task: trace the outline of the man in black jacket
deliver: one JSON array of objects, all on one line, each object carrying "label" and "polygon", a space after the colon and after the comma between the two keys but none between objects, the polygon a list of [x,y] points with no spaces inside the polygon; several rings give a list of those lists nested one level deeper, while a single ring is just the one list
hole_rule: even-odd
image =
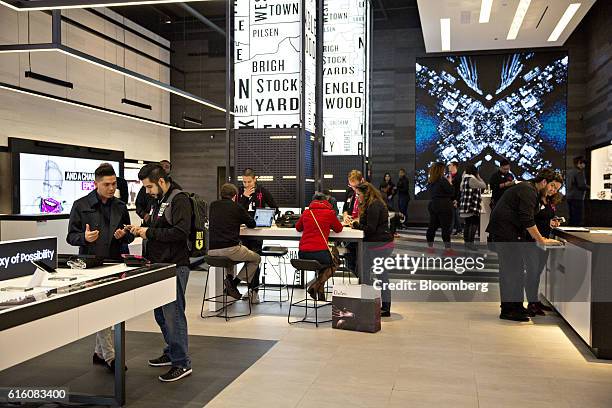
[{"label": "man in black jacket", "polygon": [[452,226],[453,230],[453,235],[461,235],[463,228],[460,215],[459,208],[460,195],[461,183],[461,176],[459,173],[459,166],[458,162],[454,161],[448,165],[448,174],[451,179],[451,183],[454,191],[453,204],[453,219]]},{"label": "man in black jacket", "polygon": [[[108,259],[121,260],[121,247],[133,241],[134,237],[131,233],[125,231],[124,226],[130,223],[129,214],[125,203],[114,197],[117,186],[117,180],[113,166],[106,164],[100,166],[95,172],[95,190],[74,202],[71,210],[68,230],[67,241],[70,245],[79,246],[79,254],[86,255],[94,255]],[[97,332],[95,350],[93,356],[93,363],[104,365],[114,373],[115,354],[113,345],[111,327]]]},{"label": "man in black jacket", "polygon": [[185,292],[189,276],[189,251],[187,243],[191,230],[192,209],[190,200],[171,180],[169,175],[159,163],[145,165],[139,172],[138,176],[149,195],[154,198],[153,205],[149,213],[148,227],[128,226],[132,233],[147,240],[145,256],[154,263],[172,263],[177,265],[176,272],[177,281],[176,288],[177,293],[176,300],[154,310],[155,318],[163,334],[166,346],[161,357],[149,361],[150,367],[171,366],[170,371],[158,377],[161,382],[176,381],[192,373],[191,362],[188,352],[188,331],[185,313]]},{"label": "man in black jacket", "polygon": [[407,213],[408,209],[408,205],[410,200],[409,181],[406,175],[405,169],[401,168],[399,171],[399,177],[397,185],[398,200],[398,204],[399,210],[405,217],[404,225],[405,227],[408,219],[408,215]]},{"label": "man in black jacket", "polygon": [[[272,208],[279,209],[271,193],[264,187],[257,183],[257,177],[253,169],[247,168],[243,171],[242,181],[243,185],[240,188],[234,200],[253,217],[257,208]],[[258,293],[260,282],[260,269],[258,268],[248,286],[251,290],[247,292],[246,296],[251,295],[250,301],[255,304],[260,302]],[[242,239],[242,243],[249,249],[255,252],[260,253],[262,249],[263,240]]]},{"label": "man in black jacket", "polygon": [[535,215],[539,207],[539,197],[545,189],[547,195],[553,195],[562,185],[562,176],[550,169],[542,169],[534,179],[527,182],[523,182],[509,188],[503,195],[493,210],[487,230],[498,254],[499,260],[499,280],[501,304],[501,319],[517,321],[529,321],[529,312],[523,307],[524,291],[524,272],[528,263],[526,257],[530,252],[523,249],[528,233],[535,242],[542,244],[558,244],[558,242],[542,236],[535,222]]},{"label": "man in black jacket", "polygon": [[490,203],[492,209],[501,198],[505,191],[516,183],[515,179],[513,175],[510,171],[510,162],[506,159],[502,159],[500,163],[499,170],[493,174],[490,178],[489,182],[492,193],[491,204]]},{"label": "man in black jacket", "polygon": [[226,183],[221,188],[221,200],[211,203],[209,214],[209,234],[210,238],[208,255],[213,256],[220,256],[227,257],[234,261],[241,261],[246,263],[235,279],[231,273],[224,278],[224,282],[228,295],[238,299],[243,298],[237,287],[241,280],[249,283],[249,289],[253,290],[251,284],[257,273],[262,258],[258,254],[240,243],[240,228],[243,223],[249,228],[256,228],[256,222],[243,207],[234,202],[238,192],[237,188],[232,184]]}]

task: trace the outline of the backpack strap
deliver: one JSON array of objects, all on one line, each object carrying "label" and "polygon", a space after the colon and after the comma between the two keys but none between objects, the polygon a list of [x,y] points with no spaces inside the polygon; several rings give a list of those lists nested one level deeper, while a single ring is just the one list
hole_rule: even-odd
[{"label": "backpack strap", "polygon": [[174,225],[172,217],[172,212],[171,208],[172,206],[172,202],[177,195],[183,193],[183,191],[179,189],[176,189],[172,191],[168,197],[164,202],[164,203],[168,203],[167,204],[164,210],[164,216],[170,225]]}]

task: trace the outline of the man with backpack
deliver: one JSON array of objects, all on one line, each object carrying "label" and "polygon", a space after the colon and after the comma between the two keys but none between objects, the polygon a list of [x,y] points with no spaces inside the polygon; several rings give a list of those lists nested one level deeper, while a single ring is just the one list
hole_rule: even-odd
[{"label": "man with backpack", "polygon": [[176,273],[177,281],[177,296],[175,301],[154,310],[155,318],[162,332],[166,345],[162,355],[155,359],[149,360],[149,365],[154,367],[171,366],[170,371],[158,377],[161,382],[176,381],[192,373],[191,362],[188,352],[188,339],[187,320],[185,314],[185,292],[189,276],[189,259],[190,255],[189,242],[192,226],[193,211],[191,197],[177,188],[161,165],[154,163],[143,166],[138,175],[148,194],[154,198],[149,214],[149,227],[127,226],[131,233],[147,240],[146,258],[155,263],[172,263],[177,265]]}]

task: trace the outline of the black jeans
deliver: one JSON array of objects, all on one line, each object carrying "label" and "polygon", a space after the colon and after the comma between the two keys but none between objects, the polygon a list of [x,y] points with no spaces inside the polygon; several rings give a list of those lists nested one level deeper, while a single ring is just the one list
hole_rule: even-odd
[{"label": "black jeans", "polygon": [[387,247],[381,248],[366,244],[364,257],[365,265],[363,273],[360,277],[360,284],[373,285],[375,279],[380,281],[382,283],[381,298],[382,303],[381,310],[384,311],[390,311],[391,305],[391,292],[388,288],[389,280],[389,275],[387,270],[385,269],[380,273],[375,274],[372,270],[375,258],[386,258],[390,257],[393,251],[393,247]]},{"label": "black jeans", "polygon": [[298,258],[308,260],[314,260],[319,262],[323,267],[327,267],[331,265],[332,261],[330,253],[328,250],[323,250],[319,251],[298,251]]},{"label": "black jeans", "polygon": [[473,244],[475,239],[475,236],[480,224],[480,215],[473,215],[464,219],[464,241],[467,245],[468,243]]},{"label": "black jeans", "polygon": [[[241,241],[244,246],[260,255],[262,250],[263,244],[263,240],[245,239],[241,239]],[[261,267],[258,267],[252,279],[248,284],[248,288],[254,291],[258,291],[258,287],[260,284],[260,273]]]},{"label": "black jeans", "polygon": [[437,229],[441,227],[442,233],[442,238],[446,248],[450,248],[451,242],[451,231],[453,220],[454,209],[452,203],[449,201],[432,200],[428,205],[428,209],[430,217],[429,226],[426,233],[427,241],[430,245],[433,245]]},{"label": "black jeans", "polygon": [[529,252],[528,248],[530,243],[518,242],[494,242],[494,246],[499,258],[499,282],[501,305],[502,312],[508,312],[519,309],[523,307],[524,291],[524,273],[529,262]]},{"label": "black jeans", "polygon": [[579,199],[568,199],[567,202],[569,211],[569,215],[568,226],[581,226],[582,224],[584,201]]},{"label": "black jeans", "polygon": [[540,277],[548,258],[548,251],[545,251],[537,247],[536,243],[526,243],[524,251],[527,252],[526,263],[526,267],[524,280],[526,297],[529,303],[539,302],[538,290],[540,283]]},{"label": "black jeans", "polygon": [[408,206],[410,198],[410,196],[408,195],[400,195],[402,194],[398,195],[398,205],[400,213],[404,215],[406,224],[408,217]]}]

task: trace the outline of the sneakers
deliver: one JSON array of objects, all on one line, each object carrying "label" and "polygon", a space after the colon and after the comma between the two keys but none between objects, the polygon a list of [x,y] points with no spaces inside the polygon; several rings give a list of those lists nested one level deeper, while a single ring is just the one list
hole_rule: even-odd
[{"label": "sneakers", "polygon": [[535,302],[533,303],[529,303],[528,306],[527,310],[529,311],[531,317],[532,315],[535,316],[537,315],[540,316],[545,316],[545,312],[544,311],[540,306],[539,302]]},{"label": "sneakers", "polygon": [[224,284],[227,295],[234,298],[234,299],[239,300],[242,298],[242,295],[234,285],[233,283],[233,279],[229,276],[224,280]]},{"label": "sneakers", "polygon": [[[115,371],[115,361],[114,359],[110,361],[110,363],[106,362],[106,360],[105,360],[96,353],[94,353],[93,356],[92,361],[94,365],[101,365],[113,372]],[[127,371],[127,365],[124,370]]]},{"label": "sneakers", "polygon": [[158,377],[160,381],[165,382],[172,382],[177,381],[183,378],[192,374],[192,369],[190,368],[172,367],[167,373],[162,375]]},{"label": "sneakers", "polygon": [[388,310],[381,310],[381,317],[389,317],[391,316],[391,312]]},{"label": "sneakers", "polygon": [[171,366],[172,364],[169,356],[165,354],[164,354],[158,358],[154,359],[148,361],[149,366],[156,367],[167,366]]},{"label": "sneakers", "polygon": [[519,310],[512,310],[508,311],[502,311],[499,317],[500,319],[521,322],[528,322],[531,320],[530,319],[526,314]]}]

